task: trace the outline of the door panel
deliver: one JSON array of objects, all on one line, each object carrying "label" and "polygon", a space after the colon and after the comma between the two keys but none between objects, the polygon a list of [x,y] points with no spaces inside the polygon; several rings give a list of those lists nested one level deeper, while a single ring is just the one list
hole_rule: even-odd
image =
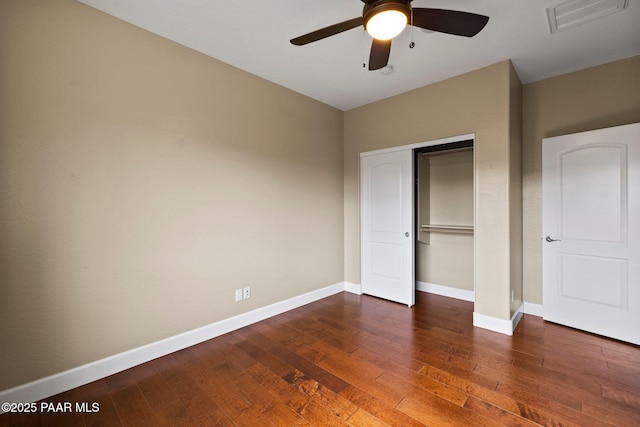
[{"label": "door panel", "polygon": [[364,293],[413,306],[415,297],[414,266],[413,210],[413,150],[403,150],[395,152],[362,156],[361,160],[362,258],[361,262],[362,288]]},{"label": "door panel", "polygon": [[[626,237],[626,183],[627,173],[626,166],[628,162],[626,144],[614,144],[606,145],[593,144],[563,153],[559,157],[559,175],[561,183],[560,207],[561,217],[561,233],[564,239],[583,240],[619,243]],[[590,215],[583,215],[586,211]]]},{"label": "door panel", "polygon": [[543,139],[543,267],[544,319],[640,345],[640,124],[635,124],[552,138]]},{"label": "door panel", "polygon": [[626,305],[626,292],[627,282],[626,278],[627,260],[579,255],[560,254],[559,259],[560,267],[559,282],[559,289],[562,297],[624,309]]},{"label": "door panel", "polygon": [[403,275],[402,264],[403,249],[402,244],[392,244],[373,242],[371,244],[372,249],[371,256],[371,266],[372,274],[377,276],[384,277],[395,280],[401,280]]},{"label": "door panel", "polygon": [[398,233],[402,231],[402,217],[403,213],[402,196],[402,177],[403,169],[401,163],[380,163],[371,167],[369,173],[370,180],[371,200],[369,207],[371,219],[371,230],[375,232]]}]

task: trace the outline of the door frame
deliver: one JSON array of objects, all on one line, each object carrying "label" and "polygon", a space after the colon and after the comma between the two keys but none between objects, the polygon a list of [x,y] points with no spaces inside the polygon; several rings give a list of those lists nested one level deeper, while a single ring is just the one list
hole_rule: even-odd
[{"label": "door frame", "polygon": [[[477,215],[475,211],[476,207],[476,195],[475,182],[476,164],[475,149],[476,137],[475,133],[470,133],[449,137],[410,144],[369,151],[360,153],[358,165],[358,197],[359,217],[360,225],[359,229],[360,237],[359,241],[360,245],[360,293],[362,293],[362,280],[363,274],[362,270],[363,262],[363,239],[364,235],[363,230],[363,214],[362,197],[361,166],[362,158],[368,156],[408,150],[413,150],[426,147],[440,145],[467,140],[473,140],[473,166],[474,188],[473,194],[474,218],[474,228]],[[473,268],[474,294],[474,305],[475,303],[476,273],[476,266],[477,240],[474,235],[474,264]],[[413,281],[414,292],[418,290],[415,284],[415,273],[416,269],[415,254],[415,249],[412,261],[412,266],[414,278]],[[416,233],[417,228],[415,215],[413,215],[413,225],[412,223],[414,245],[415,245]],[[414,212],[416,203],[415,197],[415,193],[412,188],[411,206],[408,207]]]}]

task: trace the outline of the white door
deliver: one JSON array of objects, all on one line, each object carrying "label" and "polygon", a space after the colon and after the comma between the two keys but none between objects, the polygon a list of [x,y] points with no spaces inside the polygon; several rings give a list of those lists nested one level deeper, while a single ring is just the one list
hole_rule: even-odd
[{"label": "white door", "polygon": [[569,326],[640,345],[640,123],[629,125],[545,139],[543,145],[543,271],[544,319]]},{"label": "white door", "polygon": [[413,306],[415,301],[413,216],[413,150],[409,149],[382,154],[361,155],[361,220],[362,228],[361,277],[363,293]]}]

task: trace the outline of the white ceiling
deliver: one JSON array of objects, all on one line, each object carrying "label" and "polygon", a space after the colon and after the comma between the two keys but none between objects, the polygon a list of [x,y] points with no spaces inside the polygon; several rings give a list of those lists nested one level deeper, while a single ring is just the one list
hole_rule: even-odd
[{"label": "white ceiling", "polygon": [[[278,84],[343,110],[350,109],[505,60],[511,59],[522,82],[526,83],[640,54],[640,0],[630,0],[627,9],[562,32],[550,34],[545,8],[556,5],[562,0],[413,0],[412,7],[428,7],[461,10],[490,16],[488,24],[476,37],[469,38],[425,31],[409,27],[394,40],[389,62],[394,68],[393,73],[386,75],[363,68],[362,63],[368,59],[371,40],[360,27],[305,46],[292,46],[289,39],[329,25],[361,16],[363,4],[360,0],[78,0],[137,26]],[[408,47],[412,36],[416,46],[412,50]]]}]

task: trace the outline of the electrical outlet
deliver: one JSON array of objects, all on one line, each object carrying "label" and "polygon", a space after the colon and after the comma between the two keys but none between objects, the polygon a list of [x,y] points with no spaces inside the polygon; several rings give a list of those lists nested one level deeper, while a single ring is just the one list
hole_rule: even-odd
[{"label": "electrical outlet", "polygon": [[251,294],[251,292],[250,287],[245,287],[244,290],[244,299],[246,299],[250,298]]},{"label": "electrical outlet", "polygon": [[243,291],[242,289],[239,289],[235,290],[235,301],[237,302],[242,300],[243,298]]},{"label": "electrical outlet", "polygon": [[515,290],[511,290],[511,302],[515,302]]}]

